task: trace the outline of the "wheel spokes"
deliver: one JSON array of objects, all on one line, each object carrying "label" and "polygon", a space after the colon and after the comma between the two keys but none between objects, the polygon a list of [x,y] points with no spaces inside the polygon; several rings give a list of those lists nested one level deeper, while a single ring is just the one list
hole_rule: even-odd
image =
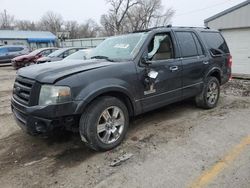
[{"label": "wheel spokes", "polygon": [[121,135],[124,128],[123,128],[125,124],[125,120],[123,112],[119,107],[113,106],[104,110],[101,115],[98,122],[97,127],[97,133],[99,138],[102,142],[106,144],[110,144],[116,141]]},{"label": "wheel spokes", "polygon": [[120,134],[117,128],[116,127],[113,131],[112,129],[112,133],[115,139],[119,137],[120,135]]},{"label": "wheel spokes", "polygon": [[106,131],[103,138],[104,143],[109,143],[110,138],[111,134],[111,131]]},{"label": "wheel spokes", "polygon": [[208,88],[207,95],[207,100],[210,104],[214,104],[216,101],[218,97],[218,87],[216,83],[215,82],[211,82],[213,83],[210,83]]},{"label": "wheel spokes", "polygon": [[112,114],[112,117],[116,119],[118,118],[120,111],[118,108],[114,107]]},{"label": "wheel spokes", "polygon": [[109,112],[107,108],[103,113],[102,116],[105,120],[106,121],[108,121],[111,117],[110,113]]},{"label": "wheel spokes", "polygon": [[97,127],[97,133],[101,133],[105,131],[106,131],[106,123],[102,123],[104,124],[99,124]]},{"label": "wheel spokes", "polygon": [[117,127],[123,125],[124,121],[121,117],[120,119],[116,119],[114,122],[114,126]]}]

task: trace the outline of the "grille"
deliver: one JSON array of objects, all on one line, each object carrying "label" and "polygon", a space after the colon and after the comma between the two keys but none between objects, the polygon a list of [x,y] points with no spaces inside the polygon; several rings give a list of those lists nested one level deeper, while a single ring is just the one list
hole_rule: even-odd
[{"label": "grille", "polygon": [[14,99],[23,104],[28,105],[30,104],[30,97],[33,85],[34,85],[34,81],[30,79],[25,78],[18,76],[15,81],[14,85],[13,94]]}]

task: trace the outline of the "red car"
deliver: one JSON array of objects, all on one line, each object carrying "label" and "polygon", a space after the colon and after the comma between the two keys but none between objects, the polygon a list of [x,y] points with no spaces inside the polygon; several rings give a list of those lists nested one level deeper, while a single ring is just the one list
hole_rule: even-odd
[{"label": "red car", "polygon": [[30,53],[29,54],[16,57],[10,62],[12,62],[12,66],[16,69],[18,69],[22,67],[28,66],[32,64],[35,64],[36,60],[42,57],[46,57],[47,56],[56,50],[58,50],[58,48],[52,47],[50,48],[43,48],[35,50]]}]

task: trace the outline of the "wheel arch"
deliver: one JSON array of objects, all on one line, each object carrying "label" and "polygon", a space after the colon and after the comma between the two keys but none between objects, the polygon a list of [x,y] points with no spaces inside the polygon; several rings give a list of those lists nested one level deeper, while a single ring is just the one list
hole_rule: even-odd
[{"label": "wheel arch", "polygon": [[132,99],[132,95],[127,91],[123,88],[107,88],[96,91],[87,97],[82,101],[80,103],[77,108],[76,113],[81,114],[79,113],[83,113],[87,106],[89,106],[92,102],[98,98],[105,96],[108,96],[115,97],[122,101],[126,106],[128,110],[129,114],[129,116],[134,116],[135,114],[135,104],[133,100]]},{"label": "wheel arch", "polygon": [[209,71],[206,76],[206,78],[210,76],[216,77],[221,85],[222,81],[222,72],[220,68],[216,67],[215,67]]}]

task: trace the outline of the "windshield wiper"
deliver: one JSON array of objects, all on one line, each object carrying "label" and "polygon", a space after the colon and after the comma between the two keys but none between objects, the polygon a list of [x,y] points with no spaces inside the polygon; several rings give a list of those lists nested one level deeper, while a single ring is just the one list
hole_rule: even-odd
[{"label": "windshield wiper", "polygon": [[90,58],[93,59],[104,59],[111,62],[113,62],[115,61],[106,56],[94,56]]}]

